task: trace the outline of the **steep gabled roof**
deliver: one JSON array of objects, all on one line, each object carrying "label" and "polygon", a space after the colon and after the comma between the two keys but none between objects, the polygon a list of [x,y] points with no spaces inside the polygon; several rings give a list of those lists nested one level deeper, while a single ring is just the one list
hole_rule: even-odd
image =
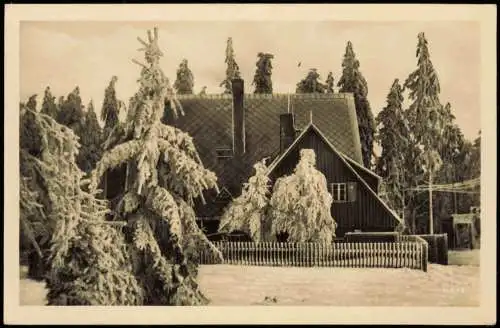
[{"label": "steep gabled roof", "polygon": [[246,142],[246,153],[240,158],[217,159],[216,150],[222,148],[232,149],[232,95],[179,95],[178,98],[183,108],[185,115],[176,119],[171,116],[171,111],[166,111],[165,123],[178,127],[192,136],[203,163],[207,168],[215,172],[218,177],[220,186],[227,186],[232,195],[239,196],[241,185],[253,172],[253,164],[266,157],[274,158],[279,154],[280,142],[280,120],[279,115],[289,111],[295,113],[295,125],[298,130],[304,129],[309,122],[309,115],[312,110],[313,121],[323,132],[328,141],[338,149],[358,163],[362,161],[358,127],[353,95],[346,93],[336,93],[332,94],[244,94]]},{"label": "steep gabled roof", "polygon": [[321,131],[312,121],[308,125],[294,141],[286,150],[269,165],[267,174],[270,175],[280,162],[283,161],[300,142],[303,137],[311,130],[315,132],[326,144],[340,159],[345,165],[356,177],[360,183],[362,183],[366,188],[397,221],[402,222],[402,220],[379,196],[358,173],[349,162],[353,160],[349,160],[340,152],[335,147]]}]

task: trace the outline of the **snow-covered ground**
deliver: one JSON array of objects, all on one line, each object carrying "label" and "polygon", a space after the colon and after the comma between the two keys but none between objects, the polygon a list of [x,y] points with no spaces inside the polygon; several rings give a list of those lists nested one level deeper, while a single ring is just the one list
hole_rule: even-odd
[{"label": "snow-covered ground", "polygon": [[[478,252],[450,252],[450,264],[469,264],[445,266],[430,264],[427,273],[415,270],[401,269],[370,269],[261,267],[226,265],[207,265],[200,268],[199,284],[203,291],[212,301],[211,305],[258,305],[262,304],[279,305],[386,306],[479,306],[479,279]],[[43,305],[46,291],[42,283],[21,278],[21,305]]]}]

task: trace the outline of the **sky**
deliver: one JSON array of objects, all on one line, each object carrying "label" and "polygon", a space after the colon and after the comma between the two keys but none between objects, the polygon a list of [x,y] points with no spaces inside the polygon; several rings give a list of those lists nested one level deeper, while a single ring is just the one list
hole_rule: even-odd
[{"label": "sky", "polygon": [[480,23],[469,21],[384,22],[342,21],[171,21],[162,22],[22,21],[20,28],[20,95],[23,102],[33,94],[39,94],[38,102],[41,106],[45,87],[50,86],[54,97],[65,96],[78,85],[85,105],[91,98],[97,111],[101,109],[105,89],[114,74],[119,78],[116,87],[118,98],[126,102],[138,89],[139,66],[132,62],[133,58],[143,61],[137,36],[147,40],[146,31],[154,26],[159,26],[159,44],[164,53],[160,64],[173,84],[176,71],[181,61],[186,58],[195,78],[195,94],[206,85],[208,94],[223,92],[219,85],[225,75],[225,51],[227,38],[232,36],[235,55],[248,93],[253,91],[252,82],[258,52],[274,53],[272,78],[274,91],[278,93],[294,92],[296,83],[312,68],[317,68],[323,80],[331,70],[337,83],[340,77],[342,60],[347,42],[351,41],[362,72],[368,83],[368,96],[374,116],[383,108],[391,85],[397,77],[402,83],[416,67],[416,49],[418,32],[424,32],[429,43],[430,55],[441,85],[440,99],[443,104],[449,101],[457,121],[467,139],[475,139],[480,129]]}]

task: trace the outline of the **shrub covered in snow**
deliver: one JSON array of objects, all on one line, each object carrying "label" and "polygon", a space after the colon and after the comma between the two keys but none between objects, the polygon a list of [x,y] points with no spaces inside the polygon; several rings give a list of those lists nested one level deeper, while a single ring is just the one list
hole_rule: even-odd
[{"label": "shrub covered in snow", "polygon": [[330,243],[335,235],[336,224],[331,215],[331,205],[333,200],[327,188],[327,182],[325,176],[315,168],[316,162],[315,152],[311,149],[302,149],[300,152],[300,160],[295,169],[293,174],[279,178],[276,182],[270,201],[270,205],[271,229],[273,234],[278,234],[284,232],[288,233],[288,241],[295,242],[325,242]]}]

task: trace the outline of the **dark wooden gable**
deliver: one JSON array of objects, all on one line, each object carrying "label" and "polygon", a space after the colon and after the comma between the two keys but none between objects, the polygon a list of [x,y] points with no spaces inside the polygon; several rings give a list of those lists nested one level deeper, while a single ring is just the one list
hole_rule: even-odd
[{"label": "dark wooden gable", "polygon": [[301,149],[313,149],[316,154],[316,168],[324,174],[329,184],[329,190],[332,183],[345,183],[349,200],[342,202],[333,202],[332,207],[332,215],[338,225],[336,236],[342,236],[347,232],[357,229],[364,231],[393,231],[400,220],[394,212],[378,197],[376,193],[369,185],[348,162],[322,135],[318,128],[311,123],[287,150],[270,165],[269,175],[272,185],[282,176],[291,174],[299,161]]}]

